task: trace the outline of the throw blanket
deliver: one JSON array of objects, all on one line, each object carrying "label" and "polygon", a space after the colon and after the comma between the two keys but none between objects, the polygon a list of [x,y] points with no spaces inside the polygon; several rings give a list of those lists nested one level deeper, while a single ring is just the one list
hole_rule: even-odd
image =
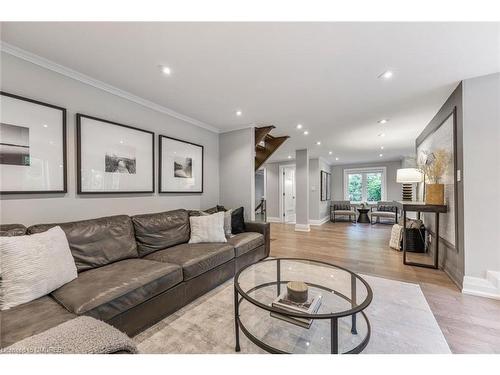
[{"label": "throw blanket", "polygon": [[138,353],[135,343],[126,335],[108,324],[90,317],[81,316],[63,323],[39,334],[29,337],[1,350],[0,353],[9,354],[23,354],[27,353],[38,354],[51,354],[55,353],[70,354],[100,354],[127,353],[131,354]]}]

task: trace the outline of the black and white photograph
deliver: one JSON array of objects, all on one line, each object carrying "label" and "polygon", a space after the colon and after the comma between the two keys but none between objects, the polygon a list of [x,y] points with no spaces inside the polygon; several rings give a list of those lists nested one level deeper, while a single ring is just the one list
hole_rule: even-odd
[{"label": "black and white photograph", "polygon": [[29,128],[26,127],[0,123],[0,164],[16,165],[23,166],[30,166],[29,140]]},{"label": "black and white photograph", "polygon": [[0,182],[0,194],[9,194],[56,193],[66,192],[66,109],[57,106],[32,99],[0,91],[0,174],[2,178]]},{"label": "black and white photograph", "polygon": [[116,151],[107,152],[105,155],[105,172],[112,173],[117,173],[136,174],[136,165],[135,148],[132,146],[119,145]]},{"label": "black and white photograph", "polygon": [[175,158],[174,159],[174,177],[181,178],[192,178],[192,158],[188,157],[183,158],[181,157],[177,157]]},{"label": "black and white photograph", "polygon": [[78,194],[107,193],[149,193],[154,192],[154,133],[143,129],[77,113],[77,142]]},{"label": "black and white photograph", "polygon": [[159,166],[159,189],[160,193],[203,193],[203,146],[186,141],[160,135],[159,138],[160,159]]}]

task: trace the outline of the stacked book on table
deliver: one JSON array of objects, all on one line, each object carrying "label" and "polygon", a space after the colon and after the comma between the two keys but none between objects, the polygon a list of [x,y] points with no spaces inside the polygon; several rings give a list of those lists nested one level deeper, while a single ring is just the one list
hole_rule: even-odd
[{"label": "stacked book on table", "polygon": [[315,314],[318,310],[321,304],[321,295],[317,293],[310,293],[307,301],[303,303],[297,303],[287,298],[287,291],[281,294],[272,302],[272,306],[281,310],[283,310],[283,314],[275,312],[271,312],[271,316],[308,329],[311,325],[313,320],[308,318],[293,317],[286,315],[286,312],[310,314]]}]

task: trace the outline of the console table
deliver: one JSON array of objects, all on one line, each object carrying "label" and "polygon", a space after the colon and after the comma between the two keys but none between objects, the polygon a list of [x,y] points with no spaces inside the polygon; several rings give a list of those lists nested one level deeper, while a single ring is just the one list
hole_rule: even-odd
[{"label": "console table", "polygon": [[[416,201],[398,201],[396,203],[403,212],[403,262],[405,265],[409,265],[422,267],[435,269],[439,269],[439,214],[447,212],[447,205],[431,205],[424,202]],[[416,212],[419,220],[421,212],[431,213],[435,213],[435,236],[436,238],[435,243],[434,262],[433,264],[429,264],[413,262],[408,261],[406,257],[406,224],[407,212]]]}]

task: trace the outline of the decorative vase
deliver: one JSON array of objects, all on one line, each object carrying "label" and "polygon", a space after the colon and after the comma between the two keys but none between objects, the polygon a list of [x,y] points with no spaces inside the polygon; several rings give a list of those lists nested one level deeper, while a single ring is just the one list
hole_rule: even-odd
[{"label": "decorative vase", "polygon": [[299,281],[291,281],[287,283],[287,295],[288,299],[294,302],[299,303],[303,303],[307,302],[308,296],[308,288],[306,283]]},{"label": "decorative vase", "polygon": [[426,184],[425,202],[426,204],[435,205],[443,205],[444,203],[444,184]]}]

